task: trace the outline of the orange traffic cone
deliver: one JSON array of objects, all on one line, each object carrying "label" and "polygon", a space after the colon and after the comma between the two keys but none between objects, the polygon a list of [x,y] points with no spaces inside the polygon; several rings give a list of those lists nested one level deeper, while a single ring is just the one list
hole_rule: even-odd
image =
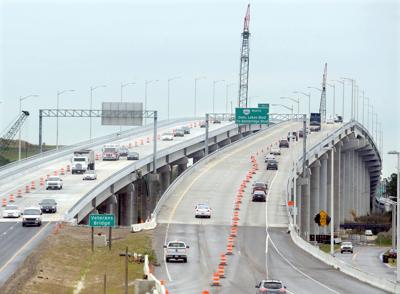
[{"label": "orange traffic cone", "polygon": [[64,168],[61,168],[61,173],[60,171],[61,175],[65,175],[65,171]]},{"label": "orange traffic cone", "polygon": [[22,190],[20,189],[18,189],[17,196],[19,198],[23,197],[22,196]]},{"label": "orange traffic cone", "polygon": [[212,286],[220,286],[220,277],[218,272],[215,272],[213,276],[213,279]]},{"label": "orange traffic cone", "polygon": [[227,259],[225,254],[221,254],[220,259],[220,261],[219,265],[223,265],[226,266],[227,264]]},{"label": "orange traffic cone", "polygon": [[67,165],[66,171],[69,172],[70,172],[70,165]]},{"label": "orange traffic cone", "polygon": [[40,179],[40,186],[44,186],[44,179],[42,176]]},{"label": "orange traffic cone", "polygon": [[218,273],[220,278],[225,278],[224,266],[223,265],[219,265],[218,268]]},{"label": "orange traffic cone", "polygon": [[32,181],[31,184],[31,190],[35,190],[36,189],[35,186],[35,181]]},{"label": "orange traffic cone", "polygon": [[25,193],[30,193],[30,187],[31,186],[27,185],[25,187]]},{"label": "orange traffic cone", "polygon": [[2,205],[4,208],[7,204],[7,201],[4,197],[2,200]]},{"label": "orange traffic cone", "polygon": [[9,201],[10,203],[15,202],[14,196],[15,195],[11,194],[9,196]]}]

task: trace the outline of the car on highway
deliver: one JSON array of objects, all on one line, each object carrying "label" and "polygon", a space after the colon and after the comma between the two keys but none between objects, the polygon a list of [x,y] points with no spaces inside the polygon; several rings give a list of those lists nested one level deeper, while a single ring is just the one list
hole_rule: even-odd
[{"label": "car on highway", "polygon": [[183,129],[176,129],[174,133],[174,137],[184,137],[185,133]]},{"label": "car on highway", "polygon": [[216,119],[213,120],[213,124],[221,124],[221,120],[216,118]]},{"label": "car on highway", "polygon": [[270,152],[270,153],[265,156],[265,163],[266,163],[270,160],[275,160],[276,159],[274,154]]},{"label": "car on highway", "polygon": [[187,262],[188,258],[188,251],[189,247],[185,242],[179,241],[175,240],[177,241],[169,241],[166,245],[162,246],[164,247],[165,259],[166,262],[170,262],[172,260],[178,261],[181,260],[185,263]]},{"label": "car on highway", "polygon": [[206,122],[202,121],[201,123],[200,121],[200,128],[206,128]]},{"label": "car on highway", "polygon": [[344,252],[348,252],[353,253],[353,246],[352,242],[342,242],[341,245],[341,250],[340,248],[342,255]]},{"label": "car on highway", "polygon": [[121,146],[119,150],[119,155],[122,157],[126,157],[128,155],[129,149],[127,147],[123,146]]},{"label": "car on highway", "polygon": [[274,155],[281,155],[281,151],[279,147],[271,147],[270,153]]},{"label": "car on highway", "polygon": [[129,151],[127,156],[127,160],[139,160],[139,153],[135,151]]},{"label": "car on highway", "polygon": [[22,213],[22,226],[32,225],[41,226],[42,222],[42,213],[40,207],[27,207],[29,208],[25,208]]},{"label": "car on highway", "polygon": [[283,285],[282,281],[273,279],[268,279],[270,280],[262,280],[259,284],[255,286],[258,290],[257,290],[256,294],[273,293],[285,294],[287,292],[286,290],[286,286]]},{"label": "car on highway", "polygon": [[83,178],[83,180],[96,180],[97,178],[97,174],[95,170],[88,170],[84,173]]},{"label": "car on highway", "polygon": [[289,141],[286,139],[281,139],[279,142],[279,147],[282,148],[289,148]]},{"label": "car on highway", "polygon": [[365,231],[365,236],[373,236],[373,234],[372,230],[368,229],[366,230]]},{"label": "car on highway", "polygon": [[181,128],[184,132],[184,134],[190,134],[190,128],[186,126],[182,126]]},{"label": "car on highway", "polygon": [[257,181],[252,184],[252,193],[254,193],[256,191],[263,191],[265,194],[267,191],[267,184],[265,182]]},{"label": "car on highway", "polygon": [[207,204],[197,204],[195,207],[195,218],[199,218],[203,217],[207,218],[211,218],[211,209],[209,205]]},{"label": "car on highway", "polygon": [[61,190],[63,187],[63,180],[58,176],[51,176],[47,178],[45,182],[45,186],[46,190],[53,189]]},{"label": "car on highway", "polygon": [[2,213],[2,217],[5,218],[19,218],[21,216],[21,212],[18,207],[19,206],[13,205],[6,205]]},{"label": "car on highway", "polygon": [[328,117],[330,118],[327,118],[326,123],[329,124],[334,124],[334,119],[332,117]]},{"label": "car on highway", "polygon": [[161,136],[161,140],[164,141],[173,141],[174,135],[173,133],[163,133]]},{"label": "car on highway", "polygon": [[267,163],[266,169],[269,170],[278,170],[278,162],[275,160],[269,160]]},{"label": "car on highway", "polygon": [[57,202],[53,199],[43,199],[39,204],[40,208],[42,213],[56,213],[57,211]]},{"label": "car on highway", "polygon": [[336,117],[335,115],[334,122],[337,123],[342,123],[343,121],[343,117],[339,115],[337,115]]},{"label": "car on highway", "polygon": [[297,132],[295,131],[290,131],[292,132],[288,132],[287,139],[289,142],[292,141],[296,141],[298,139],[297,134]]},{"label": "car on highway", "polygon": [[252,201],[255,202],[265,202],[266,200],[266,193],[264,191],[260,190],[255,190],[252,194]]}]

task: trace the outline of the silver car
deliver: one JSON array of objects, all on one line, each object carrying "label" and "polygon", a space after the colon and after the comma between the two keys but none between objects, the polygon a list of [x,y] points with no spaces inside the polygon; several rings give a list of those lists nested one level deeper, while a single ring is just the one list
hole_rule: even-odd
[{"label": "silver car", "polygon": [[286,286],[283,285],[282,281],[278,280],[268,279],[270,280],[262,280],[259,284],[255,286],[258,290],[257,290],[256,294],[273,293],[278,293],[283,294],[281,293],[286,293]]},{"label": "silver car", "polygon": [[88,170],[84,173],[83,178],[83,180],[96,180],[97,178],[97,174],[95,170]]}]

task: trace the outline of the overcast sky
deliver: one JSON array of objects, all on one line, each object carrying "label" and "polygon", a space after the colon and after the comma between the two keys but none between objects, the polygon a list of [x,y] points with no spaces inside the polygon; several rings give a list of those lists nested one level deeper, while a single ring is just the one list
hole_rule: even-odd
[{"label": "overcast sky", "polygon": [[[94,108],[99,109],[102,101],[120,101],[120,83],[135,82],[136,84],[124,88],[124,101],[143,101],[145,80],[159,80],[148,87],[148,108],[159,110],[161,118],[167,118],[167,78],[181,77],[171,82],[171,117],[193,116],[194,79],[197,75],[207,78],[198,82],[198,114],[212,110],[212,80],[226,80],[216,85],[216,111],[225,112],[226,83],[235,83],[229,89],[229,99],[235,104],[237,100],[241,34],[247,1],[165,1],[77,1],[70,0],[36,1],[0,0],[1,21],[0,98],[0,130],[4,130],[18,114],[18,97],[33,94],[41,96],[23,101],[23,108],[30,111],[31,115],[24,128],[23,137],[37,143],[38,133],[38,108],[56,108],[56,94],[58,90],[75,89],[75,93],[64,93],[60,99],[60,108],[89,108],[90,86],[107,85],[94,91]],[[280,96],[294,96],[293,90],[308,91],[307,86],[320,87],[324,62],[328,63],[328,80],[350,77],[355,79],[372,104],[384,131],[384,153],[391,149],[400,149],[400,81],[399,72],[400,8],[399,1],[366,0],[352,1],[294,1],[277,0],[273,1],[251,1],[249,94],[254,105],[258,102],[281,103]],[[89,137],[89,119],[60,119],[60,144],[70,144]],[[44,143],[55,144],[55,119],[44,119]],[[98,136],[114,131],[119,128],[101,126],[99,119],[94,119],[94,135]],[[393,172],[395,167],[393,158],[384,155],[384,175]],[[336,113],[342,113],[342,89],[339,83],[336,89]],[[318,91],[312,90],[312,111],[318,111],[320,97]],[[346,84],[345,119],[349,118],[350,96],[350,85]],[[328,113],[332,113],[332,89],[328,88]],[[307,98],[302,97],[300,112],[308,112]],[[275,108],[271,112],[288,112],[283,108]]]}]

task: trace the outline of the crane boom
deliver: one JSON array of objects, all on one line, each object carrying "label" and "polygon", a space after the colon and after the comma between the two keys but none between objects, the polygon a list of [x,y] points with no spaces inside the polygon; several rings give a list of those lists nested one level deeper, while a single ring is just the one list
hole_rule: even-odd
[{"label": "crane boom", "polygon": [[29,115],[29,111],[22,111],[15,121],[8,130],[1,138],[0,136],[0,152],[7,150],[12,140],[20,129],[25,121]]},{"label": "crane boom", "polygon": [[241,52],[240,65],[239,84],[239,88],[238,107],[247,107],[248,103],[247,104],[248,98],[248,86],[249,64],[249,40],[250,34],[249,30],[250,16],[250,4],[248,4],[246,14],[244,18],[244,26],[242,34],[242,43]]},{"label": "crane boom", "polygon": [[327,71],[327,63],[325,63],[324,71],[323,76],[322,87],[321,96],[320,107],[319,111],[321,114],[321,121],[322,121],[326,122],[326,89]]}]

